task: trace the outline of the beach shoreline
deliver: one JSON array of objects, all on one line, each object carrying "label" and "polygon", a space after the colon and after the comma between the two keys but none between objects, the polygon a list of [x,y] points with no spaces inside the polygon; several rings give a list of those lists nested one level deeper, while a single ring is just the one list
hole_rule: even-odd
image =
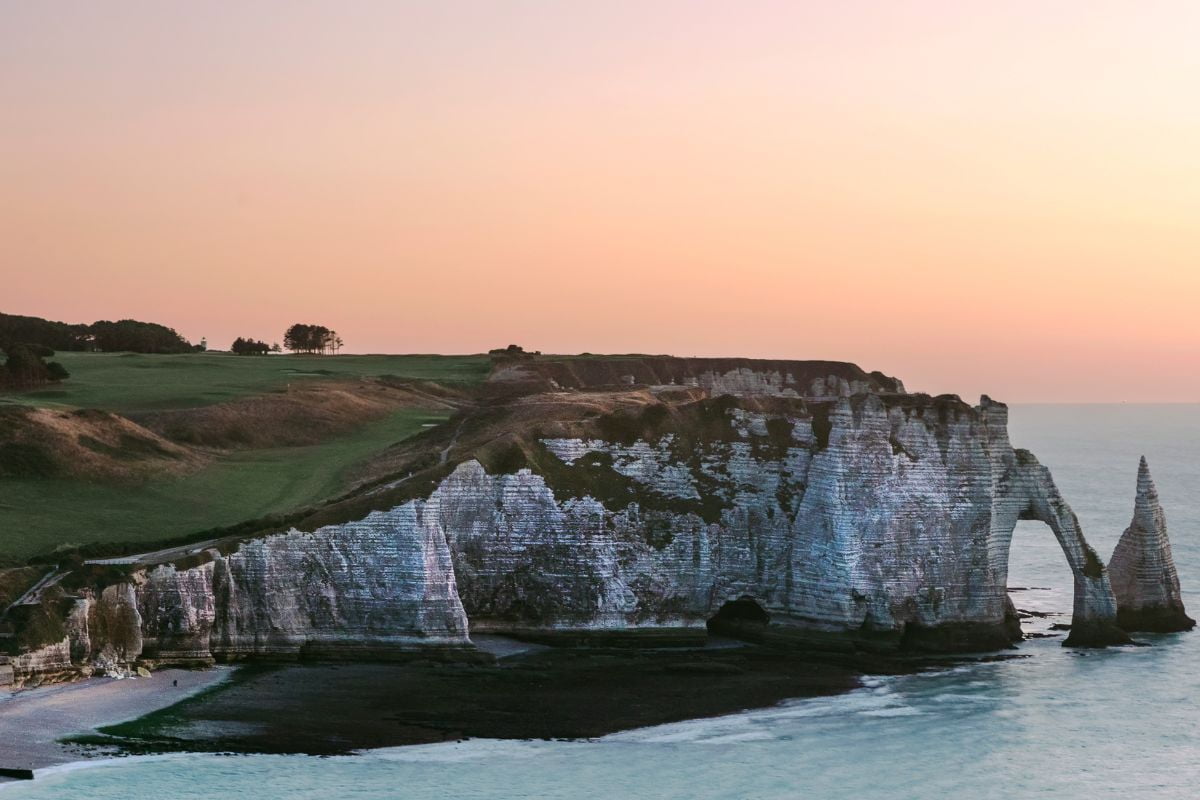
[{"label": "beach shoreline", "polygon": [[[864,674],[903,674],[965,659],[901,660],[883,657],[831,658],[714,638],[705,648],[558,648],[481,635],[480,647],[496,656],[495,663],[252,662],[203,670],[165,669],[137,679],[98,678],[19,691],[0,699],[0,767],[32,770],[35,777],[75,765],[81,767],[116,758],[187,753],[349,755],[374,750],[474,740],[588,740],[637,729],[775,706],[782,702],[843,694],[861,687]],[[994,654],[984,660],[1014,657]]]},{"label": "beach shoreline", "polygon": [[96,677],[70,682],[0,693],[0,768],[37,771],[87,759],[78,746],[59,741],[67,737],[92,733],[96,728],[142,717],[146,714],[169,707],[198,693],[219,685],[229,679],[233,672],[228,666],[202,670],[166,669],[151,673],[150,677],[118,679]]},{"label": "beach shoreline", "polygon": [[859,687],[862,670],[753,646],[721,646],[692,650],[554,648],[504,641],[486,643],[499,657],[493,665],[420,661],[405,663],[256,663],[204,672],[165,670],[135,681],[93,680],[23,691],[0,705],[0,740],[21,737],[18,746],[0,757],[0,766],[40,769],[87,758],[181,752],[348,754],[358,751],[468,739],[589,739],[624,730],[693,718],[716,716],[799,698],[837,694]]}]

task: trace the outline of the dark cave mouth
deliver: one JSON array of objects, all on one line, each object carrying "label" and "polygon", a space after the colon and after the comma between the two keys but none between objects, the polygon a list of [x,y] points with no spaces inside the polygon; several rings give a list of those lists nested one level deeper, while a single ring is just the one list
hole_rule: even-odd
[{"label": "dark cave mouth", "polygon": [[770,615],[752,596],[744,595],[736,599],[724,603],[713,617],[708,620],[706,627],[710,635],[720,635],[735,638],[758,638],[770,622]]}]

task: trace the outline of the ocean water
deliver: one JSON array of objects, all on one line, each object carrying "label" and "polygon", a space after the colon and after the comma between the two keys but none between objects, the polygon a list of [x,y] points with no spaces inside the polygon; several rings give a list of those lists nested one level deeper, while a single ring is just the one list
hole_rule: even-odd
[{"label": "ocean water", "polygon": [[[1200,632],[1140,638],[1153,646],[1088,652],[1063,649],[1060,638],[1029,639],[1015,652],[1024,657],[912,676],[869,679],[865,688],[837,697],[790,702],[769,709],[632,731],[589,742],[507,742],[481,741],[376,751],[353,757],[245,756],[178,756],[125,759],[52,774],[0,792],[0,798],[206,798],[210,797],[299,798],[667,798],[785,798],[927,800],[934,798],[1194,798],[1200,796]],[[1194,616],[1200,612],[1200,405],[1020,406],[1012,409],[1011,432],[1015,446],[1030,448],[1050,467],[1094,546],[1106,560],[1131,515],[1138,455],[1146,454],[1164,503],[1187,604]],[[1070,621],[1071,576],[1051,531],[1038,523],[1022,523],[1015,536],[1009,571],[1014,600],[1020,609],[1063,615],[1032,619],[1026,630],[1045,630],[1055,620]]]}]

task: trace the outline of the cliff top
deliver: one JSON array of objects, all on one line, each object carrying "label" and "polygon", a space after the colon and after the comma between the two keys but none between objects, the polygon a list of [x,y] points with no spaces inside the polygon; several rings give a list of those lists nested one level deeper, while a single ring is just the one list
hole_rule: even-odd
[{"label": "cliff top", "polygon": [[903,383],[878,371],[868,372],[853,363],[821,360],[768,360],[745,358],[712,358],[653,355],[553,355],[500,353],[494,356],[494,366],[487,382],[493,393],[528,393],[559,390],[585,390],[616,387],[681,385],[709,387],[714,393],[757,394],[776,394],[803,397],[819,397],[860,392],[883,393],[904,393]]}]

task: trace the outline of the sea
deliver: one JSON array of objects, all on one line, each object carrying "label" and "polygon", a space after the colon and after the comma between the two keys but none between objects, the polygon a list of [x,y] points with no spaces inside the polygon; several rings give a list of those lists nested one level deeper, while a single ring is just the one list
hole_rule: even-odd
[{"label": "sea", "polygon": [[[473,741],[372,751],[345,757],[179,755],[121,759],[72,765],[0,791],[0,800],[78,797],[128,800],[174,798],[419,798],[501,800],[508,798],[849,799],[1028,798],[1200,798],[1200,632],[1137,637],[1149,646],[1090,651],[1061,648],[1061,636],[1029,639],[1011,653],[1015,658],[899,677],[868,677],[863,688],[835,697],[793,701],[741,713],[624,732],[592,741]],[[1026,405],[1012,407],[1010,432],[1015,446],[1031,449],[1049,468],[1080,519],[1086,536],[1105,560],[1132,516],[1138,456],[1146,455],[1163,501],[1187,607],[1200,617],[1200,405]],[[1020,523],[1012,546],[1009,583],[1017,608],[1032,612],[1026,631],[1048,633],[1050,624],[1070,621],[1072,575],[1050,530],[1039,523]]]}]

